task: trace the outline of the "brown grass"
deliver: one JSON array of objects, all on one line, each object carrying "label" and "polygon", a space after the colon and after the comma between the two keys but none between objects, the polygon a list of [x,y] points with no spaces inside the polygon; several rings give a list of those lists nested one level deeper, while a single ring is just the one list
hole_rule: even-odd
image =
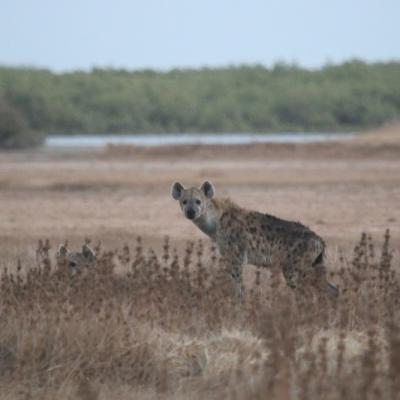
[{"label": "brown grass", "polygon": [[[239,147],[189,147],[153,149],[112,148],[98,152],[81,151],[0,153],[0,266],[0,399],[200,399],[315,399],[398,398],[400,362],[399,278],[400,252],[400,144],[386,141],[387,133],[378,132],[371,141],[370,134],[351,142],[314,145],[263,145]],[[229,195],[242,206],[303,222],[326,239],[328,246],[328,268],[342,293],[336,305],[315,297],[301,298],[283,284],[279,273],[247,267],[245,271],[246,299],[241,308],[232,303],[229,277],[220,271],[214,251],[197,241],[205,237],[182,217],[177,205],[168,195],[172,181],[180,180],[185,184],[198,184],[208,178],[216,184],[218,195]],[[73,276],[56,264],[55,255],[58,245],[68,239],[71,250],[78,250],[86,236],[103,243],[96,267]],[[48,237],[52,248],[35,256],[37,239]],[[399,128],[395,127],[389,137],[398,137]],[[361,231],[367,232],[354,250]],[[386,227],[390,227],[390,237],[382,237]],[[134,241],[137,235],[143,235],[143,243]],[[163,242],[167,234],[171,242]]]},{"label": "brown grass", "polygon": [[380,129],[374,130],[364,133],[361,137],[357,139],[357,142],[363,142],[367,144],[376,148],[380,145],[388,145],[396,147],[400,145],[400,122],[398,121],[384,125]]},{"label": "brown grass", "polygon": [[[45,152],[0,154],[0,202],[1,244],[7,242],[4,251],[20,254],[27,251],[41,237],[50,236],[60,243],[68,238],[75,246],[86,236],[95,237],[112,247],[123,241],[130,241],[140,234],[158,248],[164,236],[168,235],[179,243],[192,238],[199,239],[203,235],[182,218],[179,208],[169,195],[170,186],[176,179],[187,185],[200,184],[207,179],[215,183],[218,196],[230,196],[241,206],[267,212],[286,219],[299,220],[321,234],[332,248],[353,243],[361,231],[379,234],[387,227],[391,229],[393,243],[400,243],[400,148],[391,148],[398,157],[386,157],[385,153],[373,150],[373,156],[365,155],[362,143],[329,143],[325,147],[335,152],[335,156],[327,156],[324,150],[313,145],[235,147],[232,151],[221,148],[182,149],[176,153],[174,149],[158,149],[164,154],[146,155],[104,155],[93,152]],[[203,152],[212,156],[203,158]]]},{"label": "brown grass", "polygon": [[220,269],[215,249],[205,249],[203,243],[188,243],[184,256],[178,256],[167,239],[160,254],[143,245],[140,237],[135,245],[100,252],[96,266],[72,276],[64,265],[57,265],[49,249],[41,247],[36,259],[10,270],[5,268],[1,276],[0,319],[0,399],[32,398],[129,399],[179,398],[304,399],[362,399],[399,398],[400,317],[399,310],[400,280],[397,272],[400,258],[390,247],[390,235],[387,231],[381,248],[377,249],[368,235],[363,235],[353,254],[348,257],[341,256],[337,270],[331,278],[340,285],[340,299],[333,303],[313,295],[305,299],[286,287],[279,273],[253,270],[254,277],[247,284],[245,301],[241,306],[233,303],[230,277]]}]

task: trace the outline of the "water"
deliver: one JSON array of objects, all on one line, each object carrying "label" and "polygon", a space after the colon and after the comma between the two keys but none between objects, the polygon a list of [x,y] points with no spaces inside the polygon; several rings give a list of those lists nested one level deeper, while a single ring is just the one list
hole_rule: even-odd
[{"label": "water", "polygon": [[262,134],[239,133],[223,134],[179,134],[148,134],[126,135],[75,135],[71,136],[55,135],[48,136],[45,143],[45,147],[73,147],[96,148],[106,146],[107,144],[122,145],[130,145],[150,147],[155,146],[184,145],[202,144],[211,145],[240,145],[256,143],[311,143],[331,141],[333,140],[350,138],[355,135],[347,133],[284,133]]}]

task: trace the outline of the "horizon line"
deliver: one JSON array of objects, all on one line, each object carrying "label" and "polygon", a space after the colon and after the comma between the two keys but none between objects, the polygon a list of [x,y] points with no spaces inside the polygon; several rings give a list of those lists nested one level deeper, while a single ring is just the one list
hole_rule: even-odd
[{"label": "horizon line", "polygon": [[91,73],[97,70],[108,71],[122,71],[130,73],[139,72],[152,72],[166,74],[176,71],[192,71],[215,70],[222,70],[246,68],[259,68],[267,70],[272,70],[279,66],[311,71],[315,71],[322,70],[329,67],[336,67],[351,63],[359,63],[368,65],[385,64],[400,63],[400,57],[397,57],[373,60],[367,60],[360,57],[351,57],[337,62],[328,60],[318,66],[307,66],[297,61],[277,60],[270,64],[259,62],[230,62],[222,64],[204,64],[196,66],[188,65],[165,67],[150,67],[152,66],[133,67],[110,65],[95,65],[88,67],[82,67],[59,69],[46,66],[42,66],[28,63],[2,63],[0,60],[0,69],[33,70],[50,72],[56,74]]}]

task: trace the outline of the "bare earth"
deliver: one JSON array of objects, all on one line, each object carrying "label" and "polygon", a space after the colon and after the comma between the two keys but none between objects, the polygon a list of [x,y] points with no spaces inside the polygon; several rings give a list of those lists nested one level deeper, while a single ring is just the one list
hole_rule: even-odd
[{"label": "bare earth", "polygon": [[242,206],[269,213],[283,218],[301,221],[323,236],[331,249],[352,247],[364,230],[380,240],[386,228],[390,228],[393,242],[400,245],[400,127],[395,127],[390,130],[367,135],[363,138],[344,142],[308,145],[263,145],[226,147],[190,146],[149,149],[111,147],[99,151],[67,150],[50,152],[43,150],[14,153],[0,153],[0,251],[11,257],[16,254],[28,254],[33,251],[38,238],[50,238],[53,245],[67,239],[74,247],[87,236],[100,241],[107,247],[121,243],[130,243],[140,234],[146,242],[158,247],[166,234],[170,236],[174,245],[178,247],[187,239],[196,239],[204,237],[191,223],[183,218],[176,202],[172,200],[169,193],[171,184],[177,180],[186,185],[199,185],[206,179],[214,182],[219,196],[229,196]]}]

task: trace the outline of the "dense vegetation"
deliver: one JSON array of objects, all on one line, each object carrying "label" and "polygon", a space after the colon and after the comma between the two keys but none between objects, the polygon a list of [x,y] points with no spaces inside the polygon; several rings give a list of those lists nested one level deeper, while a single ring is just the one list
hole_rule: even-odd
[{"label": "dense vegetation", "polygon": [[8,149],[13,148],[18,148],[34,146],[41,143],[44,138],[43,132],[33,132],[29,129],[25,120],[20,112],[5,102],[0,97],[0,147]]},{"label": "dense vegetation", "polygon": [[389,245],[388,231],[381,249],[377,249],[369,237],[364,234],[352,257],[341,256],[336,262],[337,273],[331,278],[340,286],[340,296],[335,303],[310,292],[306,298],[287,287],[277,269],[270,276],[267,271],[254,269],[255,275],[247,284],[244,302],[240,305],[233,302],[230,275],[220,267],[214,248],[209,252],[200,244],[188,243],[185,254],[179,257],[166,240],[162,254],[145,248],[139,239],[134,249],[127,245],[112,252],[103,252],[97,245],[97,264],[73,272],[59,259],[55,262],[49,243],[39,242],[36,262],[6,264],[0,280],[0,399],[80,399],[84,400],[119,399],[234,399],[253,400],[374,399],[400,399],[400,364],[399,257],[394,255]]},{"label": "dense vegetation", "polygon": [[379,125],[400,116],[400,62],[369,64],[358,61],[352,61],[337,66],[329,65],[314,71],[290,65],[278,64],[271,68],[256,66],[231,67],[222,69],[174,70],[167,72],[94,69],[90,72],[77,72],[58,74],[45,70],[26,68],[0,68],[0,97],[22,114],[32,130],[60,133],[214,132],[235,131],[299,131],[356,130]]}]

